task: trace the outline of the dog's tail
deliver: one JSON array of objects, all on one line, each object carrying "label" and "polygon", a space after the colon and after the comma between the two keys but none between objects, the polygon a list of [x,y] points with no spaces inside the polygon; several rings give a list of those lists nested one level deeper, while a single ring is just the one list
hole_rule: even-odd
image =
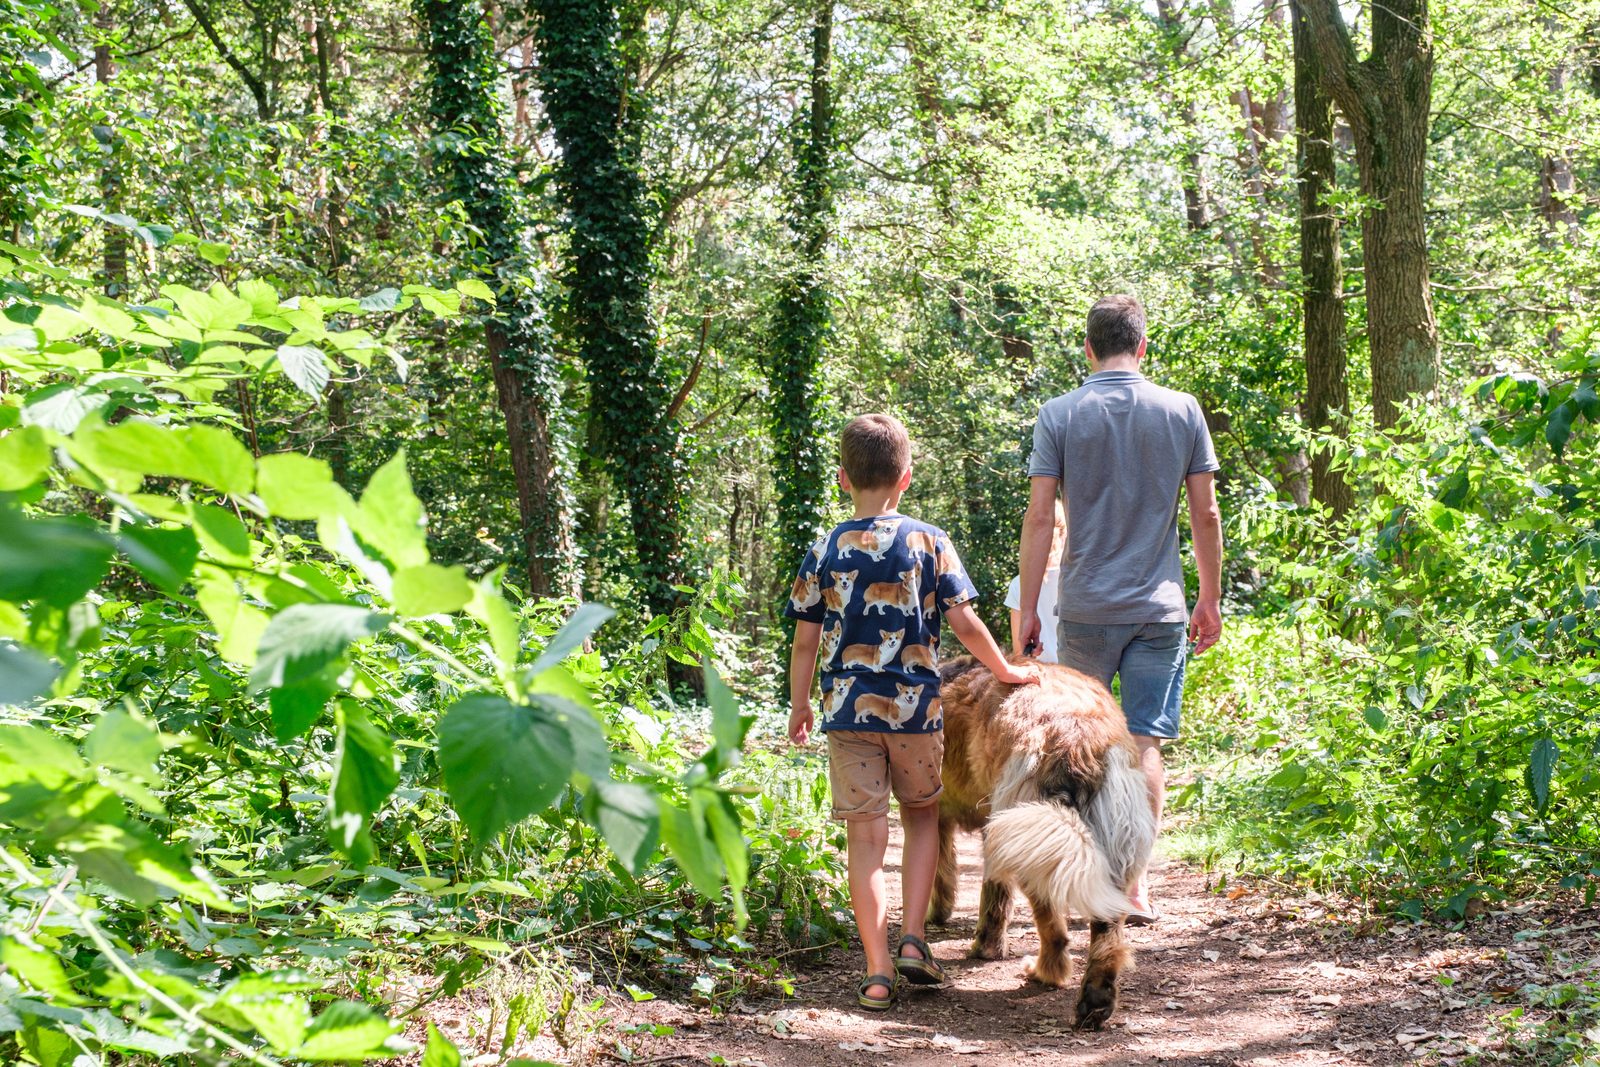
[{"label": "dog's tail", "polygon": [[1084,807],[1084,817],[1106,855],[1111,878],[1118,886],[1131,887],[1148,863],[1157,831],[1155,816],[1151,810],[1146,776],[1129,749],[1118,745],[1107,753],[1105,780]]},{"label": "dog's tail", "polygon": [[985,835],[985,878],[1017,885],[1032,899],[1049,902],[1063,917],[1068,913],[1105,921],[1116,921],[1129,911],[1128,891],[1115,880],[1099,842],[1079,813],[1064,802],[1049,799],[1021,803],[997,812],[990,816]]}]

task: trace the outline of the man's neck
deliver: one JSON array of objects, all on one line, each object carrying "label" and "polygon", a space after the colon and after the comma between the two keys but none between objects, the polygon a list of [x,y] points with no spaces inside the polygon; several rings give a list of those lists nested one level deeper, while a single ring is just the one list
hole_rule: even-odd
[{"label": "man's neck", "polygon": [[902,495],[900,490],[852,490],[851,495],[856,508],[852,520],[865,519],[895,513]]},{"label": "man's neck", "polygon": [[1112,357],[1102,360],[1095,360],[1091,362],[1091,373],[1097,373],[1111,371],[1124,371],[1136,373],[1140,373],[1140,362],[1134,355]]}]

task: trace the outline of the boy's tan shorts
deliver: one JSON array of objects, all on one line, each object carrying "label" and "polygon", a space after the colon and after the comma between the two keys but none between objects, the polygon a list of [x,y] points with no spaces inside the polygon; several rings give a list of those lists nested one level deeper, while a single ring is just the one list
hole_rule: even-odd
[{"label": "boy's tan shorts", "polygon": [[844,821],[867,820],[888,814],[890,791],[903,807],[921,807],[936,801],[943,790],[941,773],[943,746],[943,731],[903,734],[880,732],[835,730],[826,732],[834,819]]}]

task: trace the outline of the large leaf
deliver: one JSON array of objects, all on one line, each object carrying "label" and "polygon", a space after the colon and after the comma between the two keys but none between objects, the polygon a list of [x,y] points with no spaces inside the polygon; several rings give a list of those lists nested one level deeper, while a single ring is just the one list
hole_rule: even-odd
[{"label": "large leaf", "polygon": [[172,594],[180,591],[192,572],[199,555],[199,542],[193,530],[186,527],[168,528],[124,525],[119,534],[119,546],[130,562],[150,581],[164,592]]},{"label": "large leaf", "polygon": [[720,893],[723,874],[722,864],[704,818],[703,805],[691,789],[688,810],[682,808],[663,797],[659,798],[662,837],[668,851],[696,889],[705,897],[714,898]]},{"label": "large leaf", "polygon": [[0,705],[21,705],[48,691],[60,670],[56,666],[31,650],[7,643],[0,643]]},{"label": "large leaf", "polygon": [[729,797],[706,789],[696,789],[694,793],[702,803],[708,824],[732,894],[736,921],[742,925],[748,917],[743,892],[748,880],[749,866],[748,845],[740,827],[740,820]]},{"label": "large leaf", "polygon": [[159,732],[150,723],[136,718],[121,708],[113,708],[103,713],[85,741],[84,754],[91,763],[127,774],[149,784],[158,781],[156,762],[164,748]]},{"label": "large leaf", "polygon": [[324,670],[301,682],[272,689],[269,695],[269,705],[275,738],[281,745],[306,733],[320,717],[329,700],[337,690],[337,685],[331,677],[332,671]]},{"label": "large leaf", "polygon": [[273,617],[261,639],[250,684],[258,689],[294,684],[307,680],[341,657],[349,646],[378,632],[388,625],[391,618],[357,606],[330,604],[294,604]]},{"label": "large leaf", "polygon": [[0,600],[19,602],[33,600],[61,608],[76,602],[105,576],[114,548],[111,538],[85,517],[32,519],[13,509],[0,507]]},{"label": "large leaf", "polygon": [[262,457],[258,462],[258,478],[257,491],[271,514],[277,517],[293,520],[313,520],[339,513],[351,507],[350,497],[333,479],[331,468],[325,461],[296,453],[281,453]]},{"label": "large leaf", "polygon": [[44,429],[38,426],[25,426],[13,430],[0,438],[0,491],[13,492],[27,488],[37,482],[51,464],[51,452]]},{"label": "large leaf", "polygon": [[328,1006],[313,1022],[300,1046],[294,1053],[297,1058],[322,1062],[384,1058],[394,1054],[396,1050],[388,1046],[389,1039],[398,1032],[398,1027],[366,1005],[350,1001],[339,1001]]},{"label": "large leaf", "polygon": [[403,448],[373,475],[361,497],[355,529],[362,539],[382,553],[395,568],[417,566],[428,562],[422,507],[413,490],[405,465],[405,454]]},{"label": "large leaf", "polygon": [[606,605],[590,602],[581,604],[573,614],[552,638],[530,668],[529,673],[535,675],[544,670],[554,666],[573,652],[579,649],[588,637],[616,613]]},{"label": "large leaf", "polygon": [[359,706],[353,700],[341,700],[337,707],[338,738],[329,798],[331,840],[357,867],[364,867],[372,858],[374,849],[370,834],[373,817],[398,783],[398,761],[390,738],[371,723]]},{"label": "large leaf", "polygon": [[296,387],[312,399],[320,402],[322,394],[330,379],[330,373],[324,352],[313,346],[283,344],[278,347],[276,352],[279,363],[285,374]]},{"label": "large leaf", "polygon": [[707,698],[711,708],[711,720],[715,762],[718,769],[727,769],[736,765],[741,758],[744,739],[754,717],[743,716],[736,697],[727,687],[713,667],[707,661],[704,670]]},{"label": "large leaf", "polygon": [[1536,804],[1537,811],[1542,815],[1548,808],[1552,775],[1560,753],[1558,746],[1549,737],[1541,737],[1534,743],[1526,773],[1526,781]]},{"label": "large leaf", "polygon": [[606,842],[627,870],[639,874],[655,852],[659,839],[661,819],[655,795],[651,790],[637,784],[597,781],[588,797],[588,818],[600,831]]},{"label": "large leaf", "polygon": [[194,531],[202,548],[211,559],[237,567],[248,567],[252,564],[250,535],[245,526],[231,510],[204,504],[194,504],[191,508]]},{"label": "large leaf", "polygon": [[464,607],[473,599],[474,589],[461,566],[447,567],[431,563],[401,568],[394,573],[391,600],[397,612],[402,616],[411,617],[453,613]]},{"label": "large leaf", "polygon": [[239,494],[250,493],[255,481],[255,465],[250,452],[226,430],[210,425],[167,427],[131,418],[115,426],[99,428],[73,437],[70,445],[73,455],[92,468],[176,478],[199,483],[226,493]]},{"label": "large leaf", "polygon": [[510,825],[543,809],[554,800],[569,777],[574,752],[565,718],[540,707],[514,704],[493,694],[471,694],[460,700],[447,711],[438,724],[439,760],[452,802],[480,847]]},{"label": "large leaf", "polygon": [[434,1024],[430,1022],[427,1029],[427,1041],[420,1067],[461,1067],[461,1056],[455,1045],[440,1032]]}]

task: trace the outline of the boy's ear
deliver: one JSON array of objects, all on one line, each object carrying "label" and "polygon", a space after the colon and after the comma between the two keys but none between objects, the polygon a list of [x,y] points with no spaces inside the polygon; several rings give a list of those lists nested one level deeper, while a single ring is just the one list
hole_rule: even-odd
[{"label": "boy's ear", "polygon": [[837,479],[839,487],[846,492],[852,492],[852,486],[848,475],[845,469],[842,465],[838,468],[837,475]]},{"label": "boy's ear", "polygon": [[897,485],[897,491],[902,492],[906,491],[910,484],[912,476],[912,469],[909,465],[899,479]]}]

